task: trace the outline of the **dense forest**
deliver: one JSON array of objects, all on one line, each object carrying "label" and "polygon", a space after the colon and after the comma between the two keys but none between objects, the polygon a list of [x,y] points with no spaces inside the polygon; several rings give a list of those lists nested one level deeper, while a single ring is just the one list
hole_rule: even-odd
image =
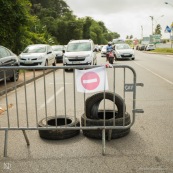
[{"label": "dense forest", "polygon": [[64,0],[0,0],[0,40],[1,40],[0,44],[11,49],[13,51],[18,54],[20,52],[29,44],[46,43],[53,45],[54,44],[67,44],[69,40],[74,39],[92,39],[95,44],[105,44],[109,41],[120,36],[118,33],[109,31],[105,25],[102,21],[97,21],[92,18],[88,16],[83,18],[80,18],[74,15],[72,11],[69,7]]}]

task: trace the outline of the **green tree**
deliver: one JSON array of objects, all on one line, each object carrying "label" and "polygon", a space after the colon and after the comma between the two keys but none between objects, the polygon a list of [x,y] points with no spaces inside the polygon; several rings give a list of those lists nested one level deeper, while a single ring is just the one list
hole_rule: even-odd
[{"label": "green tree", "polygon": [[27,30],[27,25],[28,25],[30,4],[28,0],[17,0],[13,1],[9,0],[0,0],[0,36],[1,44],[11,49],[18,54],[20,47],[22,47],[22,41],[23,37],[25,34],[26,33],[22,33]]},{"label": "green tree", "polygon": [[156,24],[158,25],[156,26],[154,34],[160,34],[161,36],[161,29],[162,29],[160,24]]}]

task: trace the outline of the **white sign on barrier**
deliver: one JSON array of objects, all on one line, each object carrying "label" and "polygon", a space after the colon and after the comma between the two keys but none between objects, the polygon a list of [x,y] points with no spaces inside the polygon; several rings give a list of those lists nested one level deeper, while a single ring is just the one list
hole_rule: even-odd
[{"label": "white sign on barrier", "polygon": [[86,93],[90,93],[100,91],[108,90],[108,85],[107,74],[105,66],[101,67],[99,67],[91,69],[85,70],[79,70],[75,69],[75,75],[76,81],[75,81],[78,93],[79,92]]}]

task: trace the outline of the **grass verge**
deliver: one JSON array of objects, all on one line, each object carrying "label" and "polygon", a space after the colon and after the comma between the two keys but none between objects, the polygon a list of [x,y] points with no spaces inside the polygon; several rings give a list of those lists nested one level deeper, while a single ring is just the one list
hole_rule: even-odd
[{"label": "grass verge", "polygon": [[173,54],[173,48],[157,48],[154,50],[151,51],[153,52],[166,54]]}]

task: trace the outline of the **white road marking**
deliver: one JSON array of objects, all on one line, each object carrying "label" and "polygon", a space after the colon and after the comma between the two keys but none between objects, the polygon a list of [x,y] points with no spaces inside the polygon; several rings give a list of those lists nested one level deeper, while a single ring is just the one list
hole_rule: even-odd
[{"label": "white road marking", "polygon": [[[46,102],[46,104],[48,104],[54,99],[54,95],[52,95]],[[64,90],[64,87],[62,87],[56,92],[56,96]],[[45,103],[41,105],[39,109],[39,110],[45,107]]]},{"label": "white road marking", "polygon": [[93,79],[83,80],[84,85],[86,83],[92,83],[97,82],[97,78]]},{"label": "white road marking", "polygon": [[144,69],[150,72],[156,76],[162,79],[168,83],[172,85],[173,85],[173,82],[163,77],[158,74],[143,66],[136,62],[133,62],[138,65]]}]

